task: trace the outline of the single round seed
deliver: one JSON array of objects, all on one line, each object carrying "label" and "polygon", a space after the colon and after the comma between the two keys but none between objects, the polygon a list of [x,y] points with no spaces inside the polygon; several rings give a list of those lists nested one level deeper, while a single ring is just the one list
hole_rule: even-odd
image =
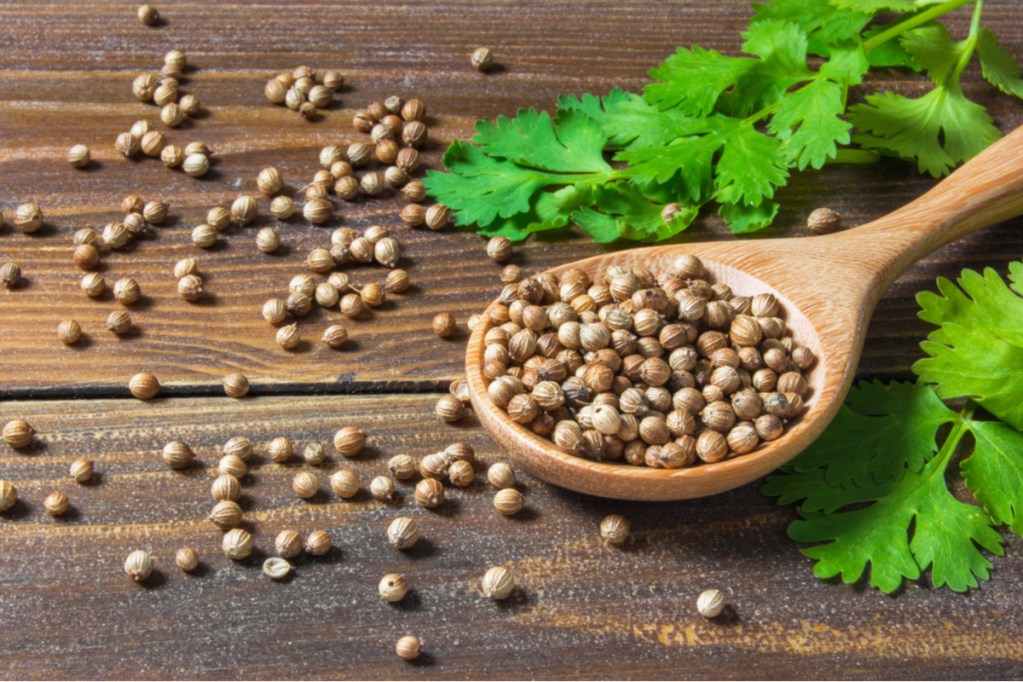
[{"label": "single round seed", "polygon": [[9,446],[15,449],[21,449],[25,448],[31,443],[36,432],[32,426],[27,421],[20,419],[15,419],[6,423],[3,428],[3,439]]},{"label": "single round seed", "polygon": [[214,505],[208,516],[209,520],[215,525],[222,530],[229,530],[237,527],[241,524],[243,517],[243,512],[238,503],[232,500],[221,500]]},{"label": "single round seed", "polygon": [[192,94],[186,94],[179,100],[178,104],[183,114],[187,117],[191,117],[200,113],[202,107],[199,98]]},{"label": "single round seed", "polygon": [[496,566],[487,570],[482,579],[482,592],[488,598],[494,600],[502,600],[506,599],[511,595],[515,588],[515,581],[512,572],[506,568],[500,566]]},{"label": "single round seed", "polygon": [[58,491],[54,491],[44,499],[44,509],[50,516],[57,517],[62,516],[67,513],[70,508],[69,500],[63,492]]},{"label": "single round seed", "polygon": [[161,156],[166,144],[165,138],[162,132],[150,130],[141,136],[140,147],[143,154],[150,157],[157,157]]},{"label": "single round seed", "polygon": [[250,440],[243,436],[236,436],[229,439],[223,446],[222,450],[225,455],[229,454],[237,456],[243,461],[247,462],[251,457],[253,453],[253,446]]},{"label": "single round seed", "polygon": [[498,491],[495,495],[493,503],[496,510],[503,515],[510,516],[517,514],[523,508],[523,498],[520,492],[513,488],[506,488]]},{"label": "single round seed", "polygon": [[141,150],[140,139],[128,132],[119,134],[116,138],[114,145],[117,152],[126,158],[131,158],[137,155]]},{"label": "single round seed", "polygon": [[335,434],[333,440],[334,447],[338,453],[346,457],[355,457],[361,453],[366,443],[366,434],[358,427],[347,426],[338,430]]},{"label": "single round seed", "polygon": [[400,215],[401,220],[407,225],[414,228],[423,225],[425,221],[426,209],[422,206],[418,204],[408,204],[401,210]]},{"label": "single round seed", "polygon": [[248,468],[246,462],[241,458],[235,455],[228,454],[221,457],[218,463],[218,470],[220,474],[236,476],[236,478],[241,479],[247,474]]},{"label": "single round seed", "polygon": [[131,278],[122,278],[117,281],[113,288],[113,293],[118,302],[124,305],[131,305],[138,301],[141,296],[141,290],[137,282]]},{"label": "single round seed", "polygon": [[30,234],[36,232],[42,227],[43,221],[43,216],[41,211],[35,203],[28,203],[18,206],[16,210],[13,223],[20,231],[26,234]]},{"label": "single round seed", "polygon": [[444,500],[444,489],[442,484],[439,480],[432,478],[425,478],[416,485],[415,492],[415,498],[418,503],[424,507],[432,509],[441,505]]},{"label": "single round seed", "polygon": [[149,4],[144,4],[138,7],[137,16],[140,23],[146,26],[152,26],[158,23],[160,17],[156,8]]},{"label": "single round seed", "polygon": [[131,316],[126,310],[115,310],[108,315],[106,326],[109,331],[116,335],[121,336],[125,335],[131,332],[133,325]]},{"label": "single round seed", "polygon": [[600,523],[599,529],[601,538],[610,545],[622,545],[627,541],[631,533],[631,527],[629,521],[623,516],[616,514],[612,514],[605,517]]},{"label": "single round seed", "polygon": [[184,172],[188,175],[196,178],[204,176],[209,170],[210,165],[208,157],[203,154],[186,154],[181,166]]},{"label": "single round seed", "polygon": [[86,145],[80,144],[76,144],[69,149],[67,155],[67,161],[72,167],[81,169],[89,165],[91,158],[91,154],[90,150]]},{"label": "single round seed", "polygon": [[417,470],[415,460],[410,456],[406,454],[399,454],[390,458],[387,465],[389,472],[398,480],[407,480],[413,477]]},{"label": "single round seed", "polygon": [[343,499],[348,499],[354,497],[358,492],[360,488],[360,481],[358,475],[350,469],[342,468],[332,474],[329,480],[330,487],[337,496]]},{"label": "single round seed", "polygon": [[841,224],[841,216],[831,208],[823,207],[814,210],[810,213],[807,219],[807,225],[810,230],[819,234],[826,234],[835,231]]},{"label": "single round seed", "polygon": [[196,261],[192,258],[185,258],[176,262],[173,271],[174,277],[179,279],[189,275],[197,274],[198,270]]},{"label": "single round seed", "polygon": [[199,565],[199,558],[195,549],[186,546],[179,549],[175,555],[175,563],[179,569],[185,572],[193,572]]},{"label": "single round seed", "polygon": [[419,524],[415,519],[405,516],[394,519],[389,525],[387,531],[388,542],[397,549],[407,549],[415,545],[419,538],[420,534]]},{"label": "single round seed", "polygon": [[396,269],[389,272],[385,279],[384,289],[389,293],[401,293],[407,290],[410,284],[410,279],[408,273],[404,270],[400,269]]},{"label": "single round seed", "polygon": [[305,545],[305,551],[312,556],[321,556],[327,554],[330,550],[332,546],[332,542],[330,537],[325,531],[315,530],[310,533],[307,537]]},{"label": "single round seed", "polygon": [[450,313],[438,313],[432,320],[432,327],[434,334],[441,338],[447,338],[453,335],[457,329],[457,323],[455,317]]},{"label": "single round seed", "polygon": [[0,479],[0,513],[7,511],[13,507],[17,501],[17,494],[16,489],[12,483],[6,480]]},{"label": "single round seed", "polygon": [[490,466],[487,471],[487,478],[491,485],[500,490],[513,488],[515,484],[515,475],[513,469],[507,464],[503,462],[499,462]]},{"label": "single round seed", "polygon": [[264,227],[259,230],[256,237],[256,245],[258,250],[264,253],[269,254],[274,252],[280,247],[280,240],[277,231],[270,227]]},{"label": "single round seed", "polygon": [[394,485],[392,479],[386,476],[376,476],[370,483],[369,490],[371,495],[376,499],[383,501],[389,501],[393,499],[394,495]]},{"label": "single round seed", "polygon": [[[172,101],[164,104],[161,110],[160,117],[164,124],[171,128],[175,128],[181,125],[184,121],[186,117],[178,103]],[[160,89],[157,92],[153,97],[159,104]],[[173,95],[176,97],[176,93]]]},{"label": "single round seed", "polygon": [[0,280],[7,289],[12,289],[16,287],[21,277],[21,268],[17,263],[11,262],[7,262],[0,266]]},{"label": "single round seed", "polygon": [[398,656],[403,659],[409,661],[414,660],[420,656],[422,648],[420,641],[416,636],[408,635],[400,638],[397,642],[395,649]]},{"label": "single round seed", "polygon": [[150,201],[145,204],[143,208],[142,215],[145,221],[153,225],[157,225],[163,223],[168,216],[169,206],[166,202],[160,201]]},{"label": "single round seed", "polygon": [[322,444],[318,443],[309,443],[304,448],[302,454],[303,460],[308,464],[315,466],[322,464],[326,459],[326,452]]},{"label": "single round seed", "polygon": [[73,461],[69,468],[69,475],[77,482],[83,484],[87,483],[92,480],[94,470],[94,466],[92,460],[85,458],[78,458]]},{"label": "single round seed", "polygon": [[149,400],[156,396],[160,389],[160,384],[156,376],[147,372],[138,373],[131,377],[128,384],[129,389],[133,396],[140,400]]},{"label": "single round seed", "polygon": [[249,390],[249,382],[246,376],[240,373],[233,373],[226,376],[223,380],[223,384],[224,390],[227,396],[233,398],[241,398],[248,394]]},{"label": "single round seed", "polygon": [[725,597],[723,593],[716,589],[712,589],[704,591],[700,594],[697,600],[697,609],[701,616],[710,619],[719,616],[723,611],[725,607]]},{"label": "single round seed", "polygon": [[448,476],[451,483],[457,487],[466,487],[470,485],[475,478],[475,470],[472,464],[463,460],[459,460],[451,463],[448,472]]},{"label": "single round seed", "polygon": [[487,256],[495,262],[502,263],[506,261],[512,256],[513,250],[512,242],[505,237],[501,236],[495,236],[488,241],[486,245],[486,250]]},{"label": "single round seed", "polygon": [[215,501],[237,501],[241,494],[241,485],[238,479],[232,475],[224,474],[220,474],[211,485],[211,495]]},{"label": "single round seed", "polygon": [[486,72],[493,66],[493,55],[491,50],[486,47],[479,47],[471,53],[470,61],[473,67],[481,72]]},{"label": "single round seed", "polygon": [[262,308],[262,315],[267,322],[273,325],[277,325],[281,324],[287,319],[288,315],[285,303],[282,299],[267,299]]},{"label": "single round seed", "polygon": [[307,201],[303,208],[303,215],[308,222],[315,225],[319,225],[327,222],[333,217],[333,205],[327,199],[316,199],[314,198]]},{"label": "single round seed", "polygon": [[74,345],[81,337],[82,331],[78,322],[72,319],[62,321],[58,324],[57,333],[60,340],[67,345]]},{"label": "single round seed", "polygon": [[293,446],[289,438],[283,437],[276,437],[268,443],[267,450],[268,454],[274,463],[284,463],[288,461],[293,454]]},{"label": "single round seed", "polygon": [[173,469],[182,469],[188,467],[195,457],[193,450],[185,443],[181,441],[171,441],[163,447],[161,455],[164,462]]},{"label": "single round seed", "polygon": [[279,346],[286,350],[293,350],[299,345],[301,339],[297,324],[294,323],[280,328],[276,334],[276,340]]},{"label": "single round seed", "polygon": [[273,167],[268,167],[261,170],[257,177],[257,186],[260,192],[267,195],[273,195],[279,193],[283,188],[284,184],[283,179],[279,171]]},{"label": "single round seed", "polygon": [[406,580],[402,575],[392,573],[383,576],[378,585],[378,591],[380,596],[384,601],[392,603],[400,601],[406,596],[408,589],[408,585]]},{"label": "single round seed", "polygon": [[278,196],[271,201],[270,208],[271,214],[279,220],[287,220],[294,214],[294,205],[291,197],[282,196]]},{"label": "single round seed", "polygon": [[241,560],[250,556],[253,550],[253,540],[251,534],[246,530],[239,528],[233,528],[224,535],[222,542],[222,548],[225,554],[232,560]]},{"label": "single round seed", "polygon": [[282,557],[287,558],[293,558],[299,555],[303,549],[301,537],[298,532],[289,529],[279,532],[275,539],[274,544],[276,552]]},{"label": "single round seed", "polygon": [[319,492],[317,477],[313,473],[303,471],[298,473],[293,477],[292,484],[292,488],[296,495],[304,499],[309,499],[315,496]]},{"label": "single round seed", "polygon": [[179,279],[177,286],[177,290],[180,296],[185,300],[191,302],[199,300],[202,296],[204,291],[202,278],[194,274],[188,274]]},{"label": "single round seed", "polygon": [[461,420],[465,413],[465,407],[459,400],[450,395],[443,395],[437,402],[435,408],[436,415],[443,421],[447,423],[453,423]]},{"label": "single round seed", "polygon": [[281,580],[287,577],[290,573],[292,569],[292,565],[284,558],[280,557],[270,557],[264,561],[262,568],[264,574],[274,580]]},{"label": "single round seed", "polygon": [[160,153],[160,159],[165,166],[172,169],[181,167],[185,159],[185,154],[181,148],[174,145],[165,145]]},{"label": "single round seed", "polygon": [[150,553],[143,550],[135,550],[129,554],[124,563],[123,569],[135,582],[143,582],[152,574],[154,567],[154,562]]}]

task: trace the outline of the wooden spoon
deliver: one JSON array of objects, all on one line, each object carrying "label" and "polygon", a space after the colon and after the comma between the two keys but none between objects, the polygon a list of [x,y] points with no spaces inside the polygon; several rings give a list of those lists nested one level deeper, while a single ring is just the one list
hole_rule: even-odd
[{"label": "wooden spoon", "polygon": [[467,347],[466,370],[472,403],[480,421],[515,461],[543,480],[576,491],[604,497],[635,500],[674,500],[705,496],[735,488],[763,476],[793,458],[818,437],[834,417],[849,390],[864,341],[867,324],[882,293],[911,264],[937,248],[964,235],[1023,213],[1023,126],[991,146],[917,200],[880,219],[848,231],[821,237],[697,243],[626,250],[574,262],[549,271],[557,275],[577,266],[598,281],[611,264],[663,273],[680,254],[692,254],[702,259],[713,281],[727,283],[738,296],[771,291],[780,301],[792,338],[813,350],[818,359],[807,377],[811,390],[803,416],[789,423],[786,434],[746,455],[720,462],[683,469],[660,469],[589,460],[563,452],[550,441],[514,422],[489,399],[482,371],[485,335],[490,325],[488,316],[474,329]]}]

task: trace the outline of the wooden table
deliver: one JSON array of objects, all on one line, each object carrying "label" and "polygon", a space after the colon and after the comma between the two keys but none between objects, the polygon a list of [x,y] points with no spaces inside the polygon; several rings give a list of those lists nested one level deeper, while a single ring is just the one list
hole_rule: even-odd
[{"label": "wooden table", "polygon": [[[530,106],[549,108],[558,94],[641,88],[647,70],[680,44],[696,43],[734,54],[750,10],[747,1],[604,2],[280,3],[162,2],[163,26],[142,28],[128,3],[72,0],[56,3],[4,2],[0,12],[0,208],[37,200],[46,215],[46,228],[28,237],[8,226],[0,232],[0,258],[19,261],[26,278],[14,291],[0,290],[0,420],[27,417],[40,433],[27,455],[0,448],[0,476],[16,481],[21,502],[0,520],[0,675],[6,678],[142,678],[921,677],[1018,677],[1023,674],[1023,623],[1018,614],[1023,586],[1023,542],[1011,535],[991,581],[966,596],[911,583],[896,596],[813,578],[810,562],[784,534],[793,513],[758,493],[756,484],[710,499],[672,504],[636,504],[582,497],[520,474],[528,508],[514,519],[498,517],[483,483],[458,492],[436,514],[414,506],[407,485],[393,504],[328,496],[301,503],[289,490],[297,465],[274,465],[261,453],[274,436],[327,444],[340,425],[360,425],[369,433],[370,451],[352,464],[366,483],[395,452],[423,455],[463,438],[487,464],[504,458],[471,417],[454,428],[437,422],[432,404],[459,372],[465,336],[439,342],[428,329],[433,314],[447,309],[463,322],[498,292],[497,270],[474,234],[401,230],[397,197],[344,205],[334,227],[382,224],[397,231],[415,287],[352,328],[350,346],[335,352],[317,341],[334,312],[315,312],[300,323],[307,342],[296,352],[281,351],[258,311],[265,298],[283,295],[309,249],[328,242],[329,231],[294,220],[280,227],[285,249],[269,258],[255,250],[253,227],[230,234],[210,252],[192,246],[188,235],[210,207],[254,189],[258,169],[275,164],[293,188],[311,179],[321,146],[356,138],[351,113],[392,93],[423,98],[432,118],[427,159],[434,168],[447,141],[470,135],[473,121]],[[905,378],[929,327],[915,318],[914,293],[967,266],[999,268],[1023,254],[1023,221],[1015,220],[948,246],[913,268],[884,296],[870,329],[860,377]],[[168,135],[177,144],[203,140],[215,151],[213,173],[196,181],[151,160],[128,162],[115,154],[112,140],[139,118],[157,121],[156,110],[131,99],[130,82],[172,48],[183,48],[196,68],[183,88],[200,96],[209,113]],[[889,162],[873,167],[838,167],[796,177],[781,194],[782,214],[768,234],[806,237],[805,217],[815,207],[828,204],[854,226],[892,210],[932,185],[904,164]],[[72,232],[112,221],[128,192],[170,202],[172,219],[129,249],[103,258],[104,278],[136,277],[145,298],[131,309],[138,331],[119,340],[103,324],[115,301],[86,299],[70,257]],[[219,550],[220,534],[205,519],[219,446],[233,435],[248,435],[258,447],[242,500],[259,549],[251,560],[232,563]],[[322,120],[311,124],[262,97],[266,78],[301,64],[342,69],[349,83]],[[328,530],[336,546],[326,557],[299,560],[292,580],[272,583],[259,570],[278,529]],[[517,250],[517,263],[530,272],[605,249],[577,239],[531,242]],[[984,19],[1014,54],[1023,55],[1023,21],[1014,0],[987,0]],[[966,73],[966,92],[988,106],[1003,131],[1023,123],[1023,107],[985,86],[973,67]],[[491,603],[480,595],[479,578],[489,565],[513,568],[522,588],[510,603]],[[185,255],[197,258],[208,289],[202,304],[178,298],[170,267]],[[426,540],[405,555],[387,546],[383,529],[401,510],[420,519]],[[622,550],[605,547],[595,533],[600,517],[615,510],[631,518],[635,539]],[[173,438],[192,444],[203,466],[176,473],[159,462],[158,449]],[[120,565],[135,547],[153,551],[158,573],[141,588],[126,578]],[[712,585],[724,590],[734,611],[719,623],[695,614],[695,596]],[[380,602],[375,583],[391,570],[407,574],[413,592],[398,606]],[[166,388],[149,404],[128,398],[126,380],[142,369],[156,373]],[[393,655],[394,641],[408,632],[422,637],[426,654],[411,666]],[[254,383],[251,396],[238,402],[222,396],[220,381],[238,370]],[[83,487],[67,477],[68,462],[84,454],[96,460],[96,481]],[[487,76],[470,69],[467,55],[477,45],[491,45],[500,66]],[[68,493],[73,510],[63,521],[48,518],[41,501],[54,488]],[[200,572],[186,576],[172,565],[175,550],[189,543],[204,560]],[[67,348],[55,338],[56,323],[67,316],[83,324],[85,341]],[[63,161],[69,145],[90,144],[96,161],[84,172]],[[718,220],[708,216],[686,238],[731,239]],[[874,82],[912,93],[921,83],[892,71]],[[381,281],[382,269],[355,269],[357,282]]]}]

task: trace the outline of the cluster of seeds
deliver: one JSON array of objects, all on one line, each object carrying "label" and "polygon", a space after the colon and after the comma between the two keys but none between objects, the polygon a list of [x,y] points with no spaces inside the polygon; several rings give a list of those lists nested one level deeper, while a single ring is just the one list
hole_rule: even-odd
[{"label": "cluster of seeds", "polygon": [[[180,83],[187,65],[185,53],[180,50],[171,50],[165,54],[163,67],[159,73],[147,73],[137,76],[132,83],[132,93],[135,99],[144,103],[152,103],[161,108],[160,117],[164,124],[172,128],[180,126],[186,119],[199,113],[201,109],[201,103],[195,95],[189,94],[182,95],[180,91]],[[129,134],[122,134],[118,139],[118,150],[126,156],[132,156],[122,149],[121,138]],[[136,138],[133,143],[137,148],[141,143],[141,139]],[[124,145],[130,144],[126,139]]]},{"label": "cluster of seeds", "polygon": [[[13,221],[14,226],[25,234],[32,234],[38,232],[44,223],[42,212],[37,204],[30,202],[18,206],[15,210]],[[22,280],[22,270],[18,263],[11,261],[0,263],[0,282],[6,289],[14,289]],[[6,226],[6,219],[0,210],[0,230]]]},{"label": "cluster of seeds", "polygon": [[292,73],[282,72],[268,80],[264,89],[265,96],[272,104],[285,106],[289,109],[299,112],[305,120],[313,120],[318,117],[320,110],[328,108],[334,103],[334,93],[344,85],[345,78],[339,71],[333,70],[320,71],[304,65],[295,68]]},{"label": "cluster of seeds", "polygon": [[[24,450],[32,444],[36,433],[34,428],[24,419],[15,419],[6,423],[3,428],[2,435],[6,444],[16,450]],[[53,491],[44,499],[43,506],[47,514],[55,518],[63,517],[72,508],[67,494],[61,491]],[[76,458],[69,467],[69,477],[79,484],[88,484],[93,480],[94,462],[87,458]],[[17,502],[17,490],[12,482],[0,479],[0,513],[10,510]]]},{"label": "cluster of seeds", "polygon": [[711,284],[701,261],[689,255],[680,257],[658,280],[649,272],[612,266],[597,283],[577,268],[559,278],[546,273],[507,286],[490,310],[483,369],[490,399],[514,421],[551,440],[563,451],[593,459],[623,461],[658,468],[681,468],[702,462],[711,463],[753,451],[761,442],[780,438],[788,421],[801,414],[809,389],[803,372],[813,365],[814,354],[787,335],[779,304],[772,294],[736,295],[725,283]]}]

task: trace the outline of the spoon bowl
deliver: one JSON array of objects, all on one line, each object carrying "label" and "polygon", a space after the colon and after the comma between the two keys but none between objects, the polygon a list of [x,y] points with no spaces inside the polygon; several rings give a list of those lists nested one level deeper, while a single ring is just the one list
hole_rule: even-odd
[{"label": "spoon bowl", "polygon": [[821,237],[699,243],[641,248],[611,253],[563,265],[549,272],[558,276],[572,268],[580,268],[597,282],[611,265],[665,272],[679,255],[692,254],[701,259],[712,281],[728,284],[737,295],[775,294],[791,337],[814,352],[817,359],[807,376],[810,391],[803,414],[790,422],[781,438],[761,445],[753,452],[717,463],[678,469],[661,469],[591,460],[564,452],[551,441],[518,424],[490,400],[483,372],[484,336],[492,324],[485,314],[469,339],[466,356],[466,375],[472,404],[481,423],[516,462],[541,479],[572,490],[602,497],[633,500],[676,500],[706,496],[735,488],[764,476],[795,457],[821,434],[837,413],[851,385],[871,314],[884,291],[907,267],[935,249],[966,234],[1023,213],[1023,128],[1019,128],[975,157],[920,198],[886,216],[855,229]]}]

